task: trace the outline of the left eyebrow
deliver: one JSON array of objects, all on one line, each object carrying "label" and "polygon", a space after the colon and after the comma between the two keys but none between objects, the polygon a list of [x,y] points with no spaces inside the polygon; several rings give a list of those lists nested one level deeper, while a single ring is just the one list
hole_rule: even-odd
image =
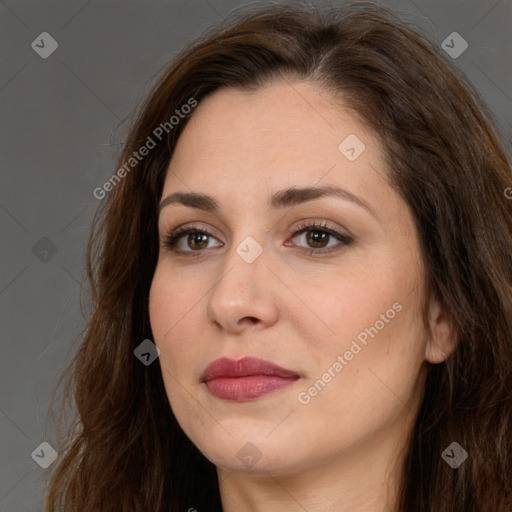
[{"label": "left eyebrow", "polygon": [[[322,187],[312,187],[298,188],[294,187],[282,190],[275,193],[269,198],[268,203],[271,210],[275,210],[296,205],[324,197],[337,197],[344,200],[352,202],[364,208],[375,217],[377,217],[376,213],[370,205],[357,196],[341,188],[331,185],[327,185]],[[162,209],[171,204],[180,204],[185,206],[215,213],[219,212],[219,204],[216,199],[211,196],[202,193],[186,192],[176,192],[171,194],[161,201],[158,208],[158,214]]]}]

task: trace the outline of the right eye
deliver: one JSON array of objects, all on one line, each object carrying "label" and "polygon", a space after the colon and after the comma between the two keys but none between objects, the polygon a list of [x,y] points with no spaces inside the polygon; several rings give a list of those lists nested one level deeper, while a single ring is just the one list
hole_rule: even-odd
[{"label": "right eye", "polygon": [[187,226],[185,227],[180,227],[170,233],[166,236],[165,243],[166,247],[170,248],[174,252],[178,254],[191,253],[196,253],[194,256],[202,254],[202,251],[208,249],[209,241],[209,237],[213,238],[213,235],[203,228],[195,226]]}]

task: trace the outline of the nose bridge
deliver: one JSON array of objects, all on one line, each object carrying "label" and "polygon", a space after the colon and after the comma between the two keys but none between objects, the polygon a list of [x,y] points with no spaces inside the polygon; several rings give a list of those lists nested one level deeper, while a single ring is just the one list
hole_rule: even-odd
[{"label": "nose bridge", "polygon": [[[264,272],[265,264],[270,248],[266,243],[266,233],[262,215],[257,212],[260,207],[260,203],[248,201],[238,209],[237,221],[233,224],[232,239],[232,244],[225,256],[226,260],[226,270],[235,267],[232,271],[246,273],[250,276],[255,274]],[[253,221],[260,215],[260,222]]]},{"label": "nose bridge", "polygon": [[[244,237],[238,237],[238,241],[234,243],[225,256],[225,260],[223,276],[217,287],[222,284],[244,287],[244,291],[247,293],[255,292],[261,283],[268,282],[268,277],[265,273],[270,273],[266,267],[268,264],[268,250],[265,246],[263,235],[260,235],[258,241],[254,235],[248,235]],[[235,295],[237,290],[231,290]]]},{"label": "nose bridge", "polygon": [[264,234],[246,235],[238,235],[235,229],[233,244],[225,254],[222,266],[222,274],[212,289],[208,299],[207,313],[210,320],[228,329],[236,330],[240,319],[248,317],[255,318],[266,323],[271,323],[276,316],[276,296],[271,290],[274,277],[268,268],[269,264],[270,250],[266,248],[263,238]]}]

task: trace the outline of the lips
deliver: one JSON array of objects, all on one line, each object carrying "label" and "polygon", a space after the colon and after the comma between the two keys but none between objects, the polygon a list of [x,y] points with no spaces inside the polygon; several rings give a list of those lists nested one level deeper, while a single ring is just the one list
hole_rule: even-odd
[{"label": "lips", "polygon": [[221,358],[216,360],[207,367],[203,373],[201,380],[205,382],[219,377],[230,378],[244,377],[258,375],[274,376],[286,378],[295,377],[299,377],[295,372],[287,370],[273,363],[260,359],[250,357],[246,357],[237,361],[227,358]]},{"label": "lips", "polygon": [[238,401],[248,401],[266,395],[291,384],[301,377],[296,373],[264,360],[250,357],[246,357],[237,361],[226,358],[217,359],[206,368],[201,377],[201,381],[206,384],[208,391],[214,396],[225,400]]}]

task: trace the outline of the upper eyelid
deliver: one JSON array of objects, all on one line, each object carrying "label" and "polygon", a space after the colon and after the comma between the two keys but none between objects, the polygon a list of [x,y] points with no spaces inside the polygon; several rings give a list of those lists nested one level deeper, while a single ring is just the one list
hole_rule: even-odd
[{"label": "upper eyelid", "polygon": [[[330,225],[328,221],[322,220],[313,220],[308,219],[296,221],[291,227],[286,229],[288,233],[292,234],[309,229],[314,229],[330,231],[349,237],[353,236],[349,231],[344,228],[339,228],[333,225]],[[211,231],[217,231],[216,228],[202,226],[194,223],[189,224],[185,223],[168,230],[164,230],[164,237],[181,231],[192,230],[196,230],[200,232],[204,232],[210,236],[217,238],[215,234]],[[269,230],[265,232],[268,233]]]}]

